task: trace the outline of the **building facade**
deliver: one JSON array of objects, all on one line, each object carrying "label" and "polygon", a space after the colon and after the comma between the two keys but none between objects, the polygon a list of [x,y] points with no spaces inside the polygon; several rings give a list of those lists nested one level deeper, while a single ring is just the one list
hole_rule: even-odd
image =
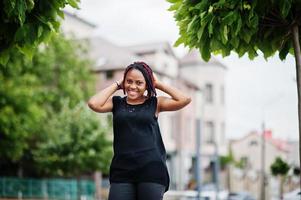
[{"label": "building facade", "polygon": [[[231,191],[248,191],[253,194],[256,199],[259,199],[262,186],[261,184],[262,178],[262,174],[263,168],[266,178],[266,184],[265,189],[266,199],[271,199],[271,198],[279,195],[279,184],[277,180],[273,178],[270,171],[270,167],[277,157],[281,157],[284,161],[288,162],[289,148],[287,142],[272,137],[272,131],[266,131],[263,138],[261,134],[256,132],[252,132],[240,139],[230,141],[230,148],[233,154],[234,160],[241,163],[241,167],[239,168],[232,167],[230,171],[230,175],[231,179],[230,186]],[[264,153],[264,160],[261,159]],[[264,148],[262,147],[264,142]]]},{"label": "building facade", "polygon": [[228,152],[227,147],[227,143],[225,135],[226,119],[225,93],[226,75],[226,67],[215,59],[213,56],[209,62],[204,62],[201,58],[199,52],[196,50],[192,50],[180,60],[180,72],[181,76],[194,82],[203,92],[203,98],[202,105],[196,109],[201,109],[201,154],[203,174],[203,182],[211,182],[216,181],[216,176],[218,176],[214,170],[216,164],[219,165],[216,161],[216,155],[226,155]]}]

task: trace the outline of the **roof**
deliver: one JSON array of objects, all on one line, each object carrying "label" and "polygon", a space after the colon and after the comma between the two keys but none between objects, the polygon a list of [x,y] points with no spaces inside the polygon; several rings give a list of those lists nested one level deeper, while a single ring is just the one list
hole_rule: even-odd
[{"label": "roof", "polygon": [[112,43],[101,37],[94,37],[89,39],[90,44],[91,48],[90,55],[96,62],[96,64],[93,69],[94,70],[96,71],[101,70],[110,70],[123,69],[127,66],[135,61],[140,60],[142,59],[140,58],[127,49],[123,47],[118,46]]},{"label": "roof", "polygon": [[154,43],[139,44],[130,46],[126,47],[131,51],[136,54],[140,54],[154,52],[159,50],[163,50],[168,54],[172,56],[177,59],[171,46],[168,42],[156,42]]},{"label": "roof", "polygon": [[97,25],[93,24],[90,22],[80,17],[79,17],[75,14],[73,14],[65,10],[63,10],[64,14],[70,16],[72,18],[74,18],[79,21],[91,27],[91,28],[95,28],[96,26]]},{"label": "roof", "polygon": [[185,67],[185,65],[217,65],[225,69],[227,69],[227,67],[216,59],[215,57],[211,56],[211,59],[207,62],[204,61],[201,57],[200,53],[196,49],[192,49],[194,50],[189,51],[184,57],[180,59],[180,67]]},{"label": "roof", "polygon": [[[271,130],[266,130],[264,133],[264,137],[266,141],[267,142],[268,142],[274,146],[278,149],[285,152],[289,151],[289,143],[286,141],[281,139],[275,138],[273,138]],[[254,135],[261,138],[262,135],[259,133],[255,131],[253,131],[248,134],[240,139],[236,139],[231,141],[235,143],[245,140]]]}]

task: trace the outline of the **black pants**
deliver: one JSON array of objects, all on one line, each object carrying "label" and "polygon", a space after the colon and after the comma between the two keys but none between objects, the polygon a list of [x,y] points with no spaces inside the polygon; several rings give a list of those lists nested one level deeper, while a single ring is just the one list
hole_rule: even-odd
[{"label": "black pants", "polygon": [[110,187],[109,196],[108,200],[162,200],[165,190],[165,186],[157,183],[144,182],[146,183],[138,183],[134,184],[130,183],[112,183]]}]

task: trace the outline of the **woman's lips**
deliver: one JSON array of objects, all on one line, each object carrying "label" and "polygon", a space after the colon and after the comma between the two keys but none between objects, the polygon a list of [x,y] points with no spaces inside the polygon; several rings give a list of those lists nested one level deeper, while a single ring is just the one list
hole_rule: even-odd
[{"label": "woman's lips", "polygon": [[134,91],[130,91],[132,90],[128,91],[128,94],[131,95],[135,95],[139,92]]}]

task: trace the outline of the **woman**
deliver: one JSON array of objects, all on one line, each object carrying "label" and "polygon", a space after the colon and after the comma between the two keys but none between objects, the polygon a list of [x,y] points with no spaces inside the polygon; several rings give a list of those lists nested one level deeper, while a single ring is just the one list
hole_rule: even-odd
[{"label": "woman", "polygon": [[[114,154],[110,168],[110,183],[109,200],[162,200],[164,192],[168,190],[169,184],[169,177],[166,165],[166,152],[162,140],[158,123],[158,116],[160,112],[167,111],[175,111],[180,109],[190,103],[191,99],[177,89],[161,82],[155,77],[150,67],[145,62],[135,62],[126,68],[122,79],[104,89],[91,98],[88,103],[89,107],[96,112],[104,113],[109,112],[113,112],[113,122],[114,140],[113,144]],[[169,95],[171,97],[156,96],[156,88]],[[118,89],[123,89],[124,97],[116,96],[111,97]]]}]

